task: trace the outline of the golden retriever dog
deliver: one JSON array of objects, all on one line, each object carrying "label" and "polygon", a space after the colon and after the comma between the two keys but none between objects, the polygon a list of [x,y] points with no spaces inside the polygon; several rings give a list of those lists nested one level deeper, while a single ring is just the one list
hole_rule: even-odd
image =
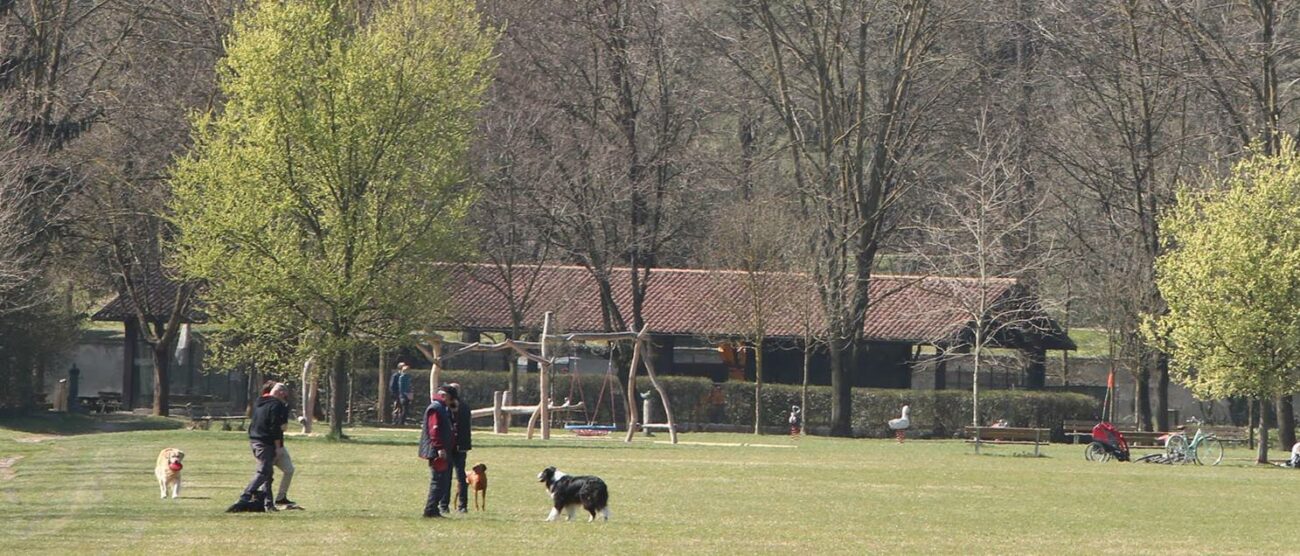
[{"label": "golden retriever dog", "polygon": [[178,498],[181,487],[181,479],[182,461],[185,456],[184,452],[175,448],[166,448],[161,451],[156,460],[155,473],[161,492],[161,498],[167,498],[169,488],[173,499]]},{"label": "golden retriever dog", "polygon": [[[486,494],[487,486],[486,465],[478,462],[466,476],[466,479],[470,489],[473,493],[474,507],[476,511],[482,511],[486,509]],[[481,507],[480,504],[480,494],[481,496]]]}]

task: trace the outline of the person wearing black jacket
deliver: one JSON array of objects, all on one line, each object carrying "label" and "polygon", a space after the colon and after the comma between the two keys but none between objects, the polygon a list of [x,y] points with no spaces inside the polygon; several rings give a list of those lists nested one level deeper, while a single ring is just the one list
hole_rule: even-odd
[{"label": "person wearing black jacket", "polygon": [[277,445],[283,441],[283,429],[289,418],[289,410],[285,401],[288,396],[288,387],[281,383],[277,383],[268,394],[261,397],[255,402],[251,423],[248,432],[252,453],[257,463],[253,478],[241,495],[239,501],[228,509],[227,512],[252,511],[276,511],[272,494],[273,466],[277,451]]},{"label": "person wearing black jacket", "polygon": [[[449,413],[453,423],[453,442],[448,454],[451,466],[455,473],[457,500],[457,513],[467,513],[468,487],[466,471],[467,452],[472,449],[471,434],[471,410],[467,404],[460,401],[464,394],[459,383],[448,384],[457,392],[457,396],[450,404]],[[449,503],[450,489],[444,492],[441,504],[441,511],[445,512],[449,511]]]}]

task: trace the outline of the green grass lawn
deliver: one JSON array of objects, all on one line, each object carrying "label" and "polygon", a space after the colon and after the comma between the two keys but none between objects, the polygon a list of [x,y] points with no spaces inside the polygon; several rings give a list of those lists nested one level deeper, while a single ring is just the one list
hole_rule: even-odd
[{"label": "green grass lawn", "polygon": [[[6,553],[247,553],[265,549],[280,553],[616,554],[749,553],[998,553],[1247,554],[1296,552],[1295,510],[1300,474],[1287,469],[1254,467],[1246,449],[1233,449],[1219,468],[1085,462],[1079,445],[1052,445],[1042,458],[1020,456],[1025,446],[1000,446],[978,456],[963,442],[856,440],[686,433],[677,447],[640,437],[630,446],[616,439],[576,439],[561,431],[549,442],[479,432],[470,460],[489,464],[488,511],[434,521],[419,517],[428,485],[427,467],[416,456],[416,432],[355,428],[348,443],[296,436],[288,441],[298,470],[290,496],[308,510],[270,514],[223,514],[252,474],[252,461],[243,432],[127,429],[179,426],[179,421],[120,418],[110,423],[77,418],[66,421],[35,419],[0,421],[0,545]],[[572,473],[601,475],[610,485],[612,518],[608,523],[543,523],[549,499],[534,477],[547,464]],[[158,451],[175,446],[187,452],[182,499],[160,500],[151,470]]]}]

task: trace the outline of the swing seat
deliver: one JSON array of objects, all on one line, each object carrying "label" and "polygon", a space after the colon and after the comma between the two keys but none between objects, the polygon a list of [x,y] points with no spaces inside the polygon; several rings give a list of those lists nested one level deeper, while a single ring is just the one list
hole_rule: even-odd
[{"label": "swing seat", "polygon": [[577,436],[605,436],[616,430],[616,426],[612,425],[578,424],[567,424],[563,426],[567,430],[573,431]]}]

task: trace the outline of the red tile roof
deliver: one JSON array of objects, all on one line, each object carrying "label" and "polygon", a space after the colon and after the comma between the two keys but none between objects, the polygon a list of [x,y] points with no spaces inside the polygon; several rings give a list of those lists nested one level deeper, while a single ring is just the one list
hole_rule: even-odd
[{"label": "red tile roof", "polygon": [[[137,283],[143,298],[140,302],[147,319],[151,321],[166,321],[170,316],[179,285],[159,270],[144,272]],[[119,294],[90,318],[94,321],[128,321],[136,318],[135,308],[128,296]],[[181,322],[198,323],[206,322],[208,316],[192,302]]]},{"label": "red tile roof", "polygon": [[[741,271],[678,269],[654,269],[651,273],[643,313],[649,329],[656,334],[694,336],[737,336],[751,326],[750,290],[762,293],[759,313],[766,313],[768,337],[802,338],[806,322],[816,331],[824,327],[815,290],[807,275],[791,273],[766,273],[753,276]],[[964,331],[973,312],[965,308],[978,299],[978,281],[965,278],[873,275],[868,292],[871,302],[865,319],[864,336],[868,341],[930,343],[947,341]],[[585,266],[547,266],[541,268],[524,321],[526,327],[539,328],[544,311],[553,311],[562,332],[604,332],[597,283]],[[489,284],[497,274],[491,265],[474,265],[456,268],[448,273],[448,307],[440,325],[485,330],[509,330],[511,322],[509,308],[501,293]],[[1014,279],[994,279],[986,292],[987,306],[1006,307],[1014,300],[1021,316],[1030,311],[1038,324],[1035,331],[1021,331],[1025,341],[1035,342],[1051,349],[1074,349],[1074,345]],[[631,320],[630,280],[629,269],[615,269],[612,276],[613,296],[625,319]],[[515,292],[523,292],[523,285],[516,285]]]}]

